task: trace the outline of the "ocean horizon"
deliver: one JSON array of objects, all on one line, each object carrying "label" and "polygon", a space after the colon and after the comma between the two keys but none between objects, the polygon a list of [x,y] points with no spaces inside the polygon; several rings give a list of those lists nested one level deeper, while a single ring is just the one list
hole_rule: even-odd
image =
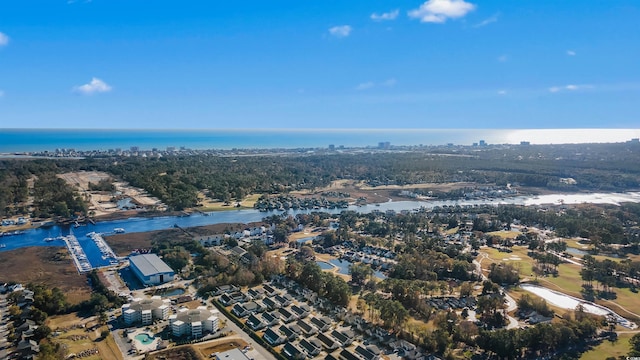
[{"label": "ocean horizon", "polygon": [[534,144],[607,143],[623,142],[640,137],[640,129],[383,129],[14,129],[0,129],[0,153],[16,153],[50,151],[58,149],[91,150],[128,149],[135,146],[141,150],[164,149],[171,147],[197,150],[218,149],[222,150],[239,149],[297,148],[325,148],[331,145],[349,147],[375,147],[381,142],[388,142],[393,146],[406,146],[471,145],[483,140],[488,144],[518,144],[522,142]]}]

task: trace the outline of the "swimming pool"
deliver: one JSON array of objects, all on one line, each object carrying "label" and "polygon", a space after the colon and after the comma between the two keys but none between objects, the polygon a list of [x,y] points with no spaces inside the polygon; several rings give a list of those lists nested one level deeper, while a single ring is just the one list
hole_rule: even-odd
[{"label": "swimming pool", "polygon": [[148,345],[152,343],[155,339],[155,337],[153,337],[146,333],[142,333],[141,334],[137,334],[134,338],[142,344],[144,345]]}]

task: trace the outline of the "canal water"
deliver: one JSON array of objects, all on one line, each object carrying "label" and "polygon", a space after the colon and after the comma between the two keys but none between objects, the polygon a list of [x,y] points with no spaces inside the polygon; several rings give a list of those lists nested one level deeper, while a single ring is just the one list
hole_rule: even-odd
[{"label": "canal water", "polygon": [[[206,214],[194,214],[190,216],[164,216],[148,218],[132,218],[120,220],[105,221],[78,227],[62,226],[56,225],[51,227],[30,229],[18,235],[0,237],[0,243],[5,244],[0,251],[7,251],[23,247],[36,246],[64,246],[63,241],[57,240],[45,243],[44,238],[66,235],[73,231],[80,243],[93,267],[105,266],[109,264],[107,260],[103,260],[101,252],[87,234],[93,232],[109,234],[117,228],[123,228],[127,233],[138,232],[143,232],[173,228],[174,224],[184,228],[222,223],[247,223],[260,221],[265,217],[272,215],[288,214],[292,215],[303,214],[320,211],[335,214],[342,212],[342,209],[300,210],[261,212],[257,210],[250,209],[214,212]],[[435,201],[401,201],[359,206],[351,206],[347,209],[363,213],[393,211],[397,212],[448,206],[498,205],[507,204],[526,205],[595,203],[618,204],[622,202],[640,202],[640,192],[622,193],[570,194],[556,194],[537,197],[527,197],[523,196],[499,199],[459,200]]]}]

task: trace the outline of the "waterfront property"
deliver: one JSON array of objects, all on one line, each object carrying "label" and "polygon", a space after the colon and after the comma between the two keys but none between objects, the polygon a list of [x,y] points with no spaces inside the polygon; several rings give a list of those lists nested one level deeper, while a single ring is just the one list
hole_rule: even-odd
[{"label": "waterfront property", "polygon": [[164,283],[173,280],[175,275],[174,271],[155,254],[144,254],[142,255],[131,256],[129,259],[130,263],[130,267],[138,279],[145,285],[155,285]]},{"label": "waterfront property", "polygon": [[164,300],[159,296],[154,296],[152,298],[146,299],[135,298],[132,303],[124,304],[121,308],[123,317],[125,324],[130,325],[137,323],[141,323],[145,325],[151,324],[154,320],[158,319],[163,320],[169,318],[170,300],[166,299]]}]

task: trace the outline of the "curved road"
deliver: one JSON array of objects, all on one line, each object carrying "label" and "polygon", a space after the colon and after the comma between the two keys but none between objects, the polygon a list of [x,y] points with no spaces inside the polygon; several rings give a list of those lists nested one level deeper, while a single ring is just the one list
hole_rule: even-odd
[{"label": "curved road", "polygon": [[[519,324],[517,320],[511,316],[507,314],[507,313],[517,309],[517,304],[515,300],[505,291],[503,287],[500,287],[500,289],[504,295],[507,305],[505,310],[505,314],[510,323],[506,327],[506,329],[510,329],[519,328]],[[476,266],[478,273],[482,276],[483,281],[488,279],[482,271],[481,263],[476,260],[473,260],[473,264]],[[489,258],[487,253],[479,252],[480,256],[482,257],[481,261]]]}]

